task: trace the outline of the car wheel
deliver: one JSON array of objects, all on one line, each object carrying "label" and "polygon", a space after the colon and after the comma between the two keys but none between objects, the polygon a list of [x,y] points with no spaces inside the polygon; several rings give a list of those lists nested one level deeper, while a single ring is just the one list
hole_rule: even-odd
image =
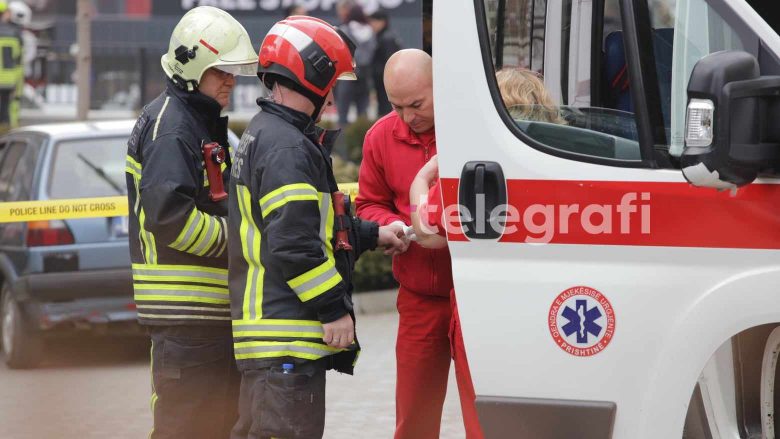
[{"label": "car wheel", "polygon": [[2,349],[6,365],[12,369],[24,369],[38,366],[43,355],[43,343],[40,335],[33,332],[26,328],[24,324],[24,317],[18,304],[4,284],[2,294],[2,301],[0,305],[0,318]]}]

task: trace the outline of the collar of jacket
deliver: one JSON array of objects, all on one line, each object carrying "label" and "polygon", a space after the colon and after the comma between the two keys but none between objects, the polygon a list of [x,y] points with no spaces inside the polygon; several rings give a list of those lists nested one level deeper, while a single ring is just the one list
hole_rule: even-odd
[{"label": "collar of jacket", "polygon": [[[397,140],[414,146],[424,146],[422,141],[417,134],[413,132],[409,126],[399,117],[395,116],[395,119],[393,127],[392,132],[393,137]],[[433,140],[435,143],[435,135]]]},{"label": "collar of jacket", "polygon": [[167,86],[167,90],[170,95],[174,96],[184,102],[187,107],[192,109],[191,113],[207,127],[210,133],[214,134],[217,130],[218,123],[221,118],[222,106],[214,99],[209,97],[198,91],[190,92],[180,89],[168,78]]},{"label": "collar of jacket", "polygon": [[263,111],[267,112],[281,118],[295,127],[305,135],[310,140],[317,145],[323,146],[327,149],[332,146],[332,142],[335,141],[333,134],[329,131],[318,127],[310,116],[304,113],[266,99],[258,99],[257,102]]}]

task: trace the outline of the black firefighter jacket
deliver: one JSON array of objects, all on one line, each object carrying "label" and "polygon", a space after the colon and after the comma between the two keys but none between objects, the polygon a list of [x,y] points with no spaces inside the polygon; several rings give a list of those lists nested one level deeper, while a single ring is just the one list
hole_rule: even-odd
[{"label": "black firefighter jacket", "polygon": [[271,102],[259,100],[261,111],[253,118],[243,136],[235,154],[230,184],[228,241],[230,258],[229,284],[232,306],[234,349],[240,370],[268,367],[283,361],[330,360],[327,367],[351,374],[359,351],[357,340],[349,349],[341,350],[329,347],[323,341],[322,323],[332,322],[348,313],[352,314],[351,277],[354,261],[362,251],[376,248],[378,224],[344,216],[353,251],[333,251],[336,220],[330,194],[338,189],[332,172],[328,145],[333,139],[320,142],[322,133],[308,115]]},{"label": "black firefighter jacket", "polygon": [[[179,89],[169,81],[166,91],[145,107],[137,121],[129,140],[126,162],[126,176],[130,211],[129,236],[135,299],[140,323],[152,325],[230,325],[230,308],[227,284],[227,244],[226,229],[227,201],[212,202],[209,197],[209,183],[201,150],[202,144],[215,141],[227,148],[227,118],[220,117],[221,108],[217,101],[198,92],[190,93]],[[229,175],[229,164],[223,164],[223,177],[226,186]]]}]

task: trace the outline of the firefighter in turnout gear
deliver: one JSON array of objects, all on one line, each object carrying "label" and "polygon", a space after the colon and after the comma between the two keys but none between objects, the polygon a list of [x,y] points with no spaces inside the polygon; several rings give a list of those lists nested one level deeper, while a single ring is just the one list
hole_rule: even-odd
[{"label": "firefighter in turnout gear", "polygon": [[351,374],[360,349],[355,337],[351,293],[351,275],[355,260],[364,251],[383,245],[389,255],[399,251],[409,243],[403,242],[403,228],[393,226],[383,227],[353,217],[333,200],[340,199],[329,156],[335,133],[325,132],[315,126],[324,108],[332,104],[332,88],[337,79],[354,79],[351,42],[330,25],[312,17],[290,17],[275,24],[264,39],[259,54],[258,76],[271,91],[269,100],[257,100],[261,111],[252,119],[235,154],[230,183],[228,245],[230,256],[230,287],[235,355],[242,374],[239,421],[233,431],[232,439],[280,437],[287,438],[322,438],[324,425],[325,370],[332,369]]},{"label": "firefighter in turnout gear", "polygon": [[168,52],[162,56],[161,65],[168,78],[166,90],[142,110],[128,142],[126,173],[130,211],[130,243],[135,299],[140,323],[148,326],[152,340],[152,405],[154,424],[151,438],[226,438],[236,420],[239,378],[232,352],[228,287],[227,230],[227,202],[220,195],[229,178],[230,160],[223,148],[227,148],[227,117],[221,117],[235,83],[234,75],[255,75],[257,59],[246,30],[232,17],[219,8],[196,7],[182,18],[173,31]]},{"label": "firefighter in turnout gear", "polygon": [[19,108],[18,101],[21,95],[24,79],[22,56],[22,43],[21,28],[17,25],[12,9],[6,2],[0,1],[0,129],[15,128],[18,124],[18,114]]}]

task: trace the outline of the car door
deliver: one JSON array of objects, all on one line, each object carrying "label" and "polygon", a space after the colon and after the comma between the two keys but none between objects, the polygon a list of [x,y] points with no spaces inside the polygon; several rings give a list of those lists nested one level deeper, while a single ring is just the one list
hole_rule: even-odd
[{"label": "car door", "polygon": [[[684,146],[688,80],[697,61],[716,50],[740,50],[759,58],[762,74],[779,71],[780,38],[742,1],[668,0],[464,0],[434,3],[433,39],[436,130],[447,230],[463,332],[483,426],[488,436],[521,432],[536,437],[680,438],[687,407],[703,367],[716,350],[733,335],[756,325],[780,321],[780,308],[776,305],[780,240],[779,180],[770,174],[743,188],[723,192],[689,185],[678,166]],[[532,70],[549,98],[506,107],[495,73],[502,68]],[[550,110],[550,101],[560,120],[541,117],[534,109]]]},{"label": "car door", "polygon": [[[38,166],[38,159],[40,151],[40,147],[28,138],[22,135],[16,135],[7,138],[6,151],[3,155],[0,164],[0,202],[28,201],[32,199],[34,180]],[[25,222],[14,222],[10,223],[0,223],[0,250],[10,259],[17,270],[22,270],[27,257],[24,250],[25,240],[25,233],[27,225]]]}]

